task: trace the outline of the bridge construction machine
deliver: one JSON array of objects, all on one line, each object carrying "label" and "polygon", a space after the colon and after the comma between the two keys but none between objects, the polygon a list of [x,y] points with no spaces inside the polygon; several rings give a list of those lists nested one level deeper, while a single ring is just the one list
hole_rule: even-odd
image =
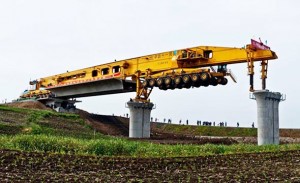
[{"label": "bridge construction machine", "polygon": [[159,53],[107,63],[77,70],[41,78],[30,82],[32,89],[25,92],[20,96],[20,100],[33,99],[39,100],[54,108],[72,108],[73,104],[77,101],[73,98],[130,92],[136,92],[136,96],[131,100],[139,102],[148,102],[150,94],[154,88],[158,88],[162,90],[169,90],[204,86],[205,87],[209,86],[226,85],[228,81],[226,77],[230,76],[235,82],[235,78],[227,67],[230,64],[247,63],[248,71],[250,78],[250,91],[254,91],[253,84],[254,66],[254,62],[261,61],[261,69],[262,89],[265,89],[266,83],[268,64],[268,60],[277,59],[277,55],[267,46],[260,42],[251,39],[251,43],[242,48],[210,46],[200,46]]}]

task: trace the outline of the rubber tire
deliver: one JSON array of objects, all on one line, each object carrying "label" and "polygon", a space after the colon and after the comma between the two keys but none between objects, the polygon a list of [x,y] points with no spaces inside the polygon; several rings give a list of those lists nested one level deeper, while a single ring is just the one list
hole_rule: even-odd
[{"label": "rubber tire", "polygon": [[149,80],[145,79],[142,83],[142,85],[145,89],[146,88],[149,86]]},{"label": "rubber tire", "polygon": [[165,77],[164,79],[164,83],[166,86],[171,85],[172,85],[172,78],[170,77]]},{"label": "rubber tire", "polygon": [[182,84],[182,77],[181,76],[176,76],[174,79],[175,86],[176,84],[177,86]]},{"label": "rubber tire", "polygon": [[200,80],[200,75],[198,74],[192,74],[191,76],[191,80],[195,83],[199,82]]},{"label": "rubber tire", "polygon": [[204,72],[200,73],[200,78],[202,82],[206,82],[209,81],[209,77],[210,78],[208,73],[207,72]]},{"label": "rubber tire", "polygon": [[217,83],[220,84],[222,83],[223,78],[222,77],[218,77],[217,79]]},{"label": "rubber tire", "polygon": [[227,78],[223,78],[222,81],[223,82],[220,84],[225,85],[228,83],[228,79]]},{"label": "rubber tire", "polygon": [[190,84],[191,83],[191,79],[190,75],[184,75],[182,78],[183,83],[186,84]]},{"label": "rubber tire", "polygon": [[158,87],[162,87],[164,83],[164,79],[162,78],[157,78],[156,82]]},{"label": "rubber tire", "polygon": [[149,86],[151,87],[155,87],[156,85],[156,80],[154,79],[149,79]]},{"label": "rubber tire", "polygon": [[218,84],[217,78],[213,77],[210,79],[210,85],[215,86],[219,85]]}]

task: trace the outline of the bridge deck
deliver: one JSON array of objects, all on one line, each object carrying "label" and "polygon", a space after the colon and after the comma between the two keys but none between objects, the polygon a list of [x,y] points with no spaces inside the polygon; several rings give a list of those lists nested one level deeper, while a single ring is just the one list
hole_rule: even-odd
[{"label": "bridge deck", "polygon": [[48,88],[47,89],[55,93],[57,98],[74,98],[85,97],[101,95],[113,94],[131,92],[135,92],[136,90],[136,83],[131,81],[113,78],[113,79],[100,80],[83,83],[81,83],[70,85],[65,85]]}]

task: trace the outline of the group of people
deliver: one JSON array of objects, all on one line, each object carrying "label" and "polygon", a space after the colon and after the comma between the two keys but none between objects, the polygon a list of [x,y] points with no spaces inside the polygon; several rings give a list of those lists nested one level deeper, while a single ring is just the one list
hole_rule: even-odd
[{"label": "group of people", "polygon": [[[219,122],[217,125],[215,121],[214,122],[204,121],[197,120],[197,126],[214,126],[227,127],[227,122]],[[172,123],[172,119],[168,119],[164,118],[163,121],[165,123],[171,124]],[[153,117],[151,117],[151,122],[159,122],[159,119],[157,118],[153,119]],[[186,125],[189,125],[189,121],[188,118],[185,122]],[[184,124],[184,123],[180,118],[179,123],[180,124]],[[241,126],[240,125],[238,121],[237,123],[237,127]],[[252,126],[253,129],[254,127],[254,121],[251,126]]]},{"label": "group of people", "polygon": [[[202,126],[200,125],[205,126],[216,126],[216,124],[215,122],[204,121],[201,123],[202,122],[198,120],[197,122],[197,126]],[[222,127],[227,126],[227,122],[221,122],[217,124],[217,126],[224,126]]]},{"label": "group of people", "polygon": [[[215,126],[215,122],[211,123],[213,122],[203,121],[202,124],[202,126],[212,126],[212,123],[214,127]],[[197,121],[197,126],[201,126],[201,121]]]}]

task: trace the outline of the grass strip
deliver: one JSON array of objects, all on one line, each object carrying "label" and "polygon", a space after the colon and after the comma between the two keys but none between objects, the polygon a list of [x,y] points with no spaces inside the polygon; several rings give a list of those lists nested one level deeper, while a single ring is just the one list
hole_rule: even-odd
[{"label": "grass strip", "polygon": [[34,135],[16,135],[12,136],[8,135],[1,135],[0,138],[1,143],[0,146],[1,149],[7,149],[40,152],[48,152],[64,154],[92,155],[103,156],[115,156],[148,157],[180,157],[201,156],[221,154],[251,153],[266,152],[275,152],[291,150],[300,150],[300,144],[270,145],[260,146],[249,144],[219,145],[208,144],[202,145],[184,145],[180,144],[176,145],[169,145],[155,144],[147,142],[140,142],[130,141],[126,139],[120,138],[81,139],[79,138],[44,135]]}]

